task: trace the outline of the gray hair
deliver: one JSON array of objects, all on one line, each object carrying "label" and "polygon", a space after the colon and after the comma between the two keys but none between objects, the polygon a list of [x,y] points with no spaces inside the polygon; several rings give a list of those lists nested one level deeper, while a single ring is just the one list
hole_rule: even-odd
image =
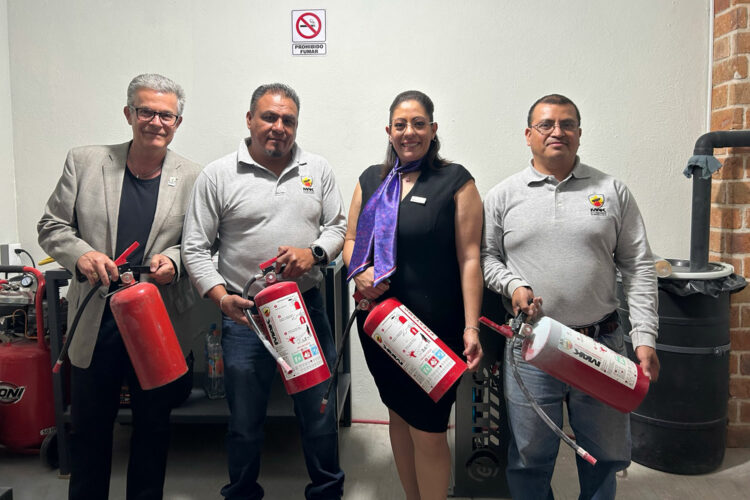
[{"label": "gray hair", "polygon": [[132,108],[134,104],[135,95],[138,90],[144,88],[164,93],[170,93],[176,95],[178,101],[177,114],[181,116],[183,111],[185,100],[185,94],[183,88],[178,84],[168,78],[158,74],[142,74],[133,78],[128,86],[127,93],[127,105]]},{"label": "gray hair", "polygon": [[272,83],[259,86],[253,93],[251,98],[249,110],[251,114],[254,114],[258,101],[265,95],[269,93],[281,95],[292,100],[295,104],[297,108],[297,112],[299,113],[300,107],[300,102],[297,94],[290,86],[280,83]]}]

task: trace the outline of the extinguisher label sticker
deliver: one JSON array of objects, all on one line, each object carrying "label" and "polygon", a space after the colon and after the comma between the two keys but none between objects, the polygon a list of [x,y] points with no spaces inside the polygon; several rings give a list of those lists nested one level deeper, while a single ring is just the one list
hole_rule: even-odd
[{"label": "extinguisher label sticker", "polygon": [[312,327],[306,317],[305,309],[300,306],[302,299],[298,293],[294,293],[269,302],[263,306],[261,312],[273,344],[278,352],[294,369],[292,374],[283,373],[287,380],[291,379],[312,371],[324,365],[324,360],[320,352]]},{"label": "extinguisher label sticker", "polygon": [[22,398],[25,392],[26,388],[25,386],[18,386],[9,382],[0,381],[0,404],[7,405],[18,403]]},{"label": "extinguisher label sticker", "polygon": [[597,342],[593,339],[573,330],[562,329],[557,348],[564,353],[589,366],[631,389],[635,387],[638,378],[637,365],[628,362],[625,358]]},{"label": "extinguisher label sticker", "polygon": [[406,372],[422,389],[429,393],[440,383],[443,378],[456,364],[455,360],[446,354],[434,340],[435,335],[404,306],[400,306],[392,311],[377,327],[377,331],[373,333],[373,338]]}]

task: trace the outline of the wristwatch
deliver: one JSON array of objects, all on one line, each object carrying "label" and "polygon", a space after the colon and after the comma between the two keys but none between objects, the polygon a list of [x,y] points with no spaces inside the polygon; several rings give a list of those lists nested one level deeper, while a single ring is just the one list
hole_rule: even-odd
[{"label": "wristwatch", "polygon": [[327,256],[325,250],[321,246],[313,244],[309,247],[311,251],[316,264],[327,264]]}]

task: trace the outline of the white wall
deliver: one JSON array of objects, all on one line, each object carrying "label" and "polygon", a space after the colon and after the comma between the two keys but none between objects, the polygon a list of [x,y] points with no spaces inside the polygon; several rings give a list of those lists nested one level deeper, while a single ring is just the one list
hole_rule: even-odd
[{"label": "white wall", "polygon": [[[396,93],[413,87],[433,97],[444,155],[467,166],[476,178],[481,193],[525,165],[529,157],[523,134],[528,107],[538,96],[555,91],[568,95],[581,107],[583,134],[580,154],[585,161],[625,180],[635,195],[646,220],[654,251],[668,257],[689,257],[690,182],[680,174],[697,138],[706,130],[710,9],[707,0],[604,2],[581,0],[370,1],[346,0],[311,2],[230,0],[219,2],[176,0],[82,0],[63,2],[11,0],[8,4],[13,145],[20,242],[39,259],[35,225],[61,171],[66,151],[76,145],[126,141],[130,135],[122,112],[129,78],[141,72],[160,72],[183,84],[188,94],[185,118],[172,147],[203,164],[234,149],[245,132],[244,116],[252,89],[264,82],[283,81],[297,89],[302,100],[298,141],[303,147],[326,156],[334,166],[347,204],[359,174],[367,165],[379,162],[385,152],[387,109]],[[291,57],[291,10],[306,7],[327,9],[327,57]],[[376,418],[384,416],[369,387],[355,392],[355,418]],[[9,107],[3,91],[5,53],[0,58],[0,110]],[[355,382],[369,377],[360,362]],[[0,169],[11,159],[4,154]]]},{"label": "white wall", "polygon": [[3,179],[2,201],[0,201],[0,243],[7,243],[18,242],[18,232],[16,206],[15,174],[13,167],[13,137],[12,130],[11,103],[9,63],[8,34],[7,0],[0,0],[0,179]]}]

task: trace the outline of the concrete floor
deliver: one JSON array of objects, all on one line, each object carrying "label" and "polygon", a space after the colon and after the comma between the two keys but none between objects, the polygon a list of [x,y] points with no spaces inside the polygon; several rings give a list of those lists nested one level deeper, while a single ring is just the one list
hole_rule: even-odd
[{"label": "concrete floor", "polygon": [[[674,475],[652,470],[634,463],[618,480],[618,498],[627,500],[700,499],[716,499],[729,500],[750,498],[750,449],[728,449],[722,467],[717,472],[696,476]],[[227,477],[224,450],[224,425],[175,425],[165,488],[165,500],[191,500],[220,499],[219,491]],[[344,499],[349,500],[387,500],[404,498],[391,457],[387,428],[382,424],[356,424],[341,430],[341,464],[347,474]],[[268,500],[302,499],[307,478],[296,428],[287,420],[271,422],[268,426],[261,479]],[[57,500],[66,498],[68,480],[58,478],[57,473],[42,466],[38,456],[12,455],[0,448],[0,487],[12,487],[14,500]],[[576,499],[578,494],[573,452],[564,446],[560,451],[553,481],[554,496],[559,500]],[[129,427],[117,425],[113,471],[110,499],[124,499],[124,474],[127,458]]]}]

